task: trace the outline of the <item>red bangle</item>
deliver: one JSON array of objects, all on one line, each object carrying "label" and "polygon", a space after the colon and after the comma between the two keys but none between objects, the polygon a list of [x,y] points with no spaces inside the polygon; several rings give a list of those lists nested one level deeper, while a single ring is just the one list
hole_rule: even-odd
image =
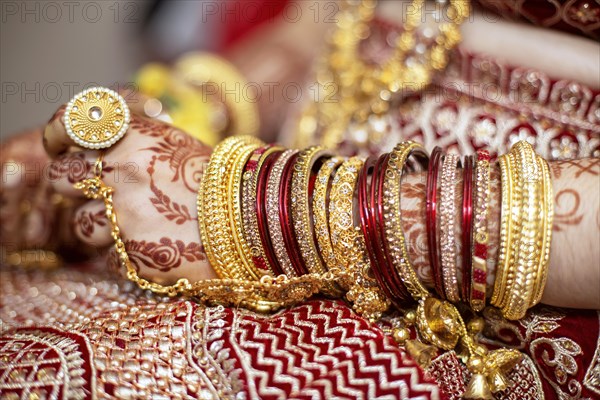
[{"label": "red bangle", "polygon": [[472,257],[472,232],[473,226],[472,222],[473,208],[473,184],[474,156],[465,156],[463,175],[463,193],[462,216],[462,260],[463,264],[462,271],[462,298],[465,303],[470,304],[471,296],[471,279]]},{"label": "red bangle", "polygon": [[369,193],[368,176],[374,169],[377,159],[374,155],[366,160],[359,174],[358,181],[358,198],[360,219],[361,223],[360,225],[363,235],[373,274],[383,292],[388,299],[394,299],[388,287],[387,283],[382,271],[379,266],[379,262],[375,250],[375,245],[371,231],[371,211],[369,203]]},{"label": "red bangle", "polygon": [[439,168],[442,158],[442,151],[440,147],[435,147],[431,154],[431,159],[428,170],[426,188],[426,225],[428,244],[428,251],[435,289],[439,296],[445,300],[445,293],[443,283],[443,279],[438,251],[439,249],[436,214],[437,210],[437,184],[439,173]]},{"label": "red bangle", "polygon": [[291,190],[292,176],[295,164],[299,154],[297,153],[288,160],[283,172],[280,185],[280,191],[281,195],[279,205],[280,221],[284,242],[289,254],[292,266],[297,276],[306,275],[308,271],[301,257],[299,247],[294,234],[294,229],[291,217]]},{"label": "red bangle", "polygon": [[406,304],[410,302],[412,298],[395,268],[392,259],[385,237],[384,210],[384,204],[383,195],[385,175],[387,165],[391,154],[387,154],[381,157],[373,173],[373,179],[371,183],[371,201],[373,224],[377,246],[375,248],[379,250],[381,262],[380,264],[386,276],[388,283],[397,303],[402,304]]},{"label": "red bangle", "polygon": [[266,194],[268,179],[273,165],[283,152],[283,150],[270,154],[264,162],[259,172],[257,183],[256,208],[260,239],[267,259],[275,276],[282,275],[284,273],[276,257],[270,237],[268,229],[268,224],[266,206]]},{"label": "red bangle", "polygon": [[273,272],[268,262],[263,244],[260,240],[260,231],[257,213],[256,202],[258,178],[262,166],[268,155],[277,150],[271,145],[267,145],[262,147],[257,148],[251,155],[244,166],[242,184],[240,189],[242,202],[242,217],[244,234],[252,252],[252,262],[261,273]]}]

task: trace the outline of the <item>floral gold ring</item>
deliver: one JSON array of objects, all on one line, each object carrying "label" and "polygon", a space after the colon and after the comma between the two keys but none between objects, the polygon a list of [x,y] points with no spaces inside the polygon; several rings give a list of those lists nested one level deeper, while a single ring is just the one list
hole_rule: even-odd
[{"label": "floral gold ring", "polygon": [[109,148],[122,138],[126,132],[130,121],[130,111],[123,97],[114,91],[104,87],[94,87],[83,91],[74,96],[67,105],[63,120],[68,136],[79,146],[89,149],[98,149]]}]

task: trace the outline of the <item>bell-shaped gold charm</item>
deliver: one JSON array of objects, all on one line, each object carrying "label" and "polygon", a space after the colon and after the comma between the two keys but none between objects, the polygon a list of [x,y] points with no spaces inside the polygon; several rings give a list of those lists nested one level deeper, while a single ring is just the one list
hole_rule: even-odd
[{"label": "bell-shaped gold charm", "polygon": [[483,374],[474,374],[469,382],[466,390],[463,396],[464,399],[481,400],[479,399],[490,400],[494,400],[491,390],[486,378]]},{"label": "bell-shaped gold charm", "polygon": [[437,353],[437,349],[433,346],[425,344],[417,340],[406,340],[405,347],[408,352],[418,365],[422,367],[422,368],[426,368],[430,365],[432,360],[436,357]]},{"label": "bell-shaped gold charm", "polygon": [[497,370],[492,370],[488,375],[488,380],[490,384],[492,392],[494,393],[505,390],[508,386],[508,381],[505,375],[501,371]]}]

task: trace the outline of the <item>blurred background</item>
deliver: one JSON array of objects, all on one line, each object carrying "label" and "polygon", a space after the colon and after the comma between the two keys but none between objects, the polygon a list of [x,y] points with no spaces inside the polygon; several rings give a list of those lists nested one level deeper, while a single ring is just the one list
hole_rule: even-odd
[{"label": "blurred background", "polygon": [[[240,4],[232,0],[134,0],[56,1],[36,0],[18,1],[2,0],[0,4],[0,79],[1,83],[0,122],[0,140],[24,130],[44,124],[58,107],[84,88],[96,85],[123,88],[132,85],[135,71],[146,61],[169,61],[184,52],[193,49],[218,50],[241,34],[244,25],[229,23],[226,19],[236,17],[235,8]],[[278,7],[277,2],[270,1],[273,9]],[[266,3],[261,0],[252,4]]]}]

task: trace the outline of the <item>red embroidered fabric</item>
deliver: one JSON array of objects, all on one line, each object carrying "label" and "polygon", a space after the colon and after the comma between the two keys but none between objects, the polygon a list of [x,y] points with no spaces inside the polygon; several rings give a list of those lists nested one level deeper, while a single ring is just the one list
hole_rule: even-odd
[{"label": "red embroidered fabric", "polygon": [[[130,282],[119,280],[91,267],[79,266],[51,272],[4,269],[0,272],[0,290],[3,295],[0,310],[0,392],[3,398],[102,398],[110,397],[245,398],[279,399],[380,398],[459,399],[469,374],[452,351],[438,356],[426,372],[418,367],[406,352],[395,344],[388,334],[398,316],[392,315],[375,325],[354,314],[343,302],[316,299],[272,315],[261,315],[241,309],[203,306],[183,299],[160,298],[141,291]],[[514,385],[496,398],[510,399],[596,398],[600,393],[600,367],[599,316],[597,312],[536,307],[520,322],[505,321],[493,307],[483,311],[488,326],[483,340],[490,346],[509,345],[524,351],[524,360],[508,375]]]},{"label": "red embroidered fabric", "polygon": [[478,4],[508,19],[515,19],[527,21],[535,25],[563,31],[585,36],[599,40],[600,36],[600,1],[596,0],[505,0],[501,1],[495,0],[477,0]]}]

